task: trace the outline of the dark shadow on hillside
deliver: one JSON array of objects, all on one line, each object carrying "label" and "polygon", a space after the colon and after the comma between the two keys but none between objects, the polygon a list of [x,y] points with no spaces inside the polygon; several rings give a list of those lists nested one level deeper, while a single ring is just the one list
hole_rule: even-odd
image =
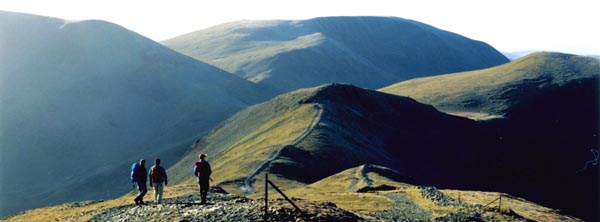
[{"label": "dark shadow on hillside", "polygon": [[384,95],[345,85],[332,85],[321,88],[311,97],[301,102],[322,104],[324,112],[321,121],[310,136],[295,147],[286,147],[280,159],[271,165],[269,171],[304,182],[311,183],[339,171],[365,163],[387,166],[405,175],[400,181],[444,188],[506,192],[590,221],[597,221],[595,213],[598,208],[598,168],[576,173],[591,158],[590,149],[598,149],[598,78],[574,81],[563,86],[549,85],[539,88],[513,89],[508,96],[524,98],[514,102],[507,112],[506,118],[479,122],[448,115],[408,98]]},{"label": "dark shadow on hillside", "polygon": [[515,195],[526,197],[530,200],[543,205],[563,210],[568,214],[576,215],[588,221],[600,221],[596,212],[599,207],[599,171],[596,166],[582,172],[578,172],[584,164],[591,159],[590,149],[600,149],[599,138],[599,103],[598,78],[577,80],[560,87],[548,87],[544,90],[513,106],[508,112],[506,121],[499,121],[490,126],[498,130],[498,134],[503,137],[503,141],[495,144],[495,148],[501,150],[496,155],[505,157],[497,159],[497,172],[506,169],[513,169],[513,179],[501,184],[502,188]]},{"label": "dark shadow on hillside", "polygon": [[376,191],[388,191],[397,189],[396,187],[384,184],[379,186],[373,187],[363,187],[357,190],[356,192],[360,193],[364,193]]}]

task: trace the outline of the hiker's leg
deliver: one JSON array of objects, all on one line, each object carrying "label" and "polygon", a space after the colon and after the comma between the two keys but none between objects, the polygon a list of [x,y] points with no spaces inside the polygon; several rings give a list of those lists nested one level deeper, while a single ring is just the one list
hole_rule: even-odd
[{"label": "hiker's leg", "polygon": [[161,203],[162,201],[162,197],[164,185],[163,183],[158,183],[157,186],[157,203]]},{"label": "hiker's leg", "polygon": [[199,178],[199,181],[200,195],[202,203],[204,203],[205,199],[204,188],[203,183],[203,179],[201,178]]},{"label": "hiker's leg", "polygon": [[202,183],[201,185],[199,180],[198,182],[198,190],[200,191],[200,195],[202,195]]},{"label": "hiker's leg", "polygon": [[205,178],[204,182],[203,180],[203,185],[205,194],[207,194],[209,190],[210,186],[209,185],[209,178]]},{"label": "hiker's leg", "polygon": [[203,184],[201,183],[200,185],[199,183],[200,189],[201,202],[204,203],[206,202],[206,194],[204,190]]},{"label": "hiker's leg", "polygon": [[137,185],[138,190],[138,194],[136,196],[134,200],[136,204],[139,204],[140,198],[140,196],[142,192],[140,185],[139,187],[139,182]]},{"label": "hiker's leg", "polygon": [[161,183],[156,183],[155,181],[153,188],[154,194],[153,192],[154,196],[155,203],[158,203],[158,194],[159,184]]},{"label": "hiker's leg", "polygon": [[148,191],[147,186],[148,185],[144,183],[142,186],[143,188],[143,192],[142,192],[140,200],[144,201],[143,200],[144,196],[146,195]]},{"label": "hiker's leg", "polygon": [[208,178],[201,178],[200,182],[201,196],[202,203],[206,203],[207,193],[209,188],[208,183]]},{"label": "hiker's leg", "polygon": [[137,198],[140,203],[143,203],[143,198],[147,192],[147,185],[144,183],[138,183],[138,187],[139,191],[138,198]]}]

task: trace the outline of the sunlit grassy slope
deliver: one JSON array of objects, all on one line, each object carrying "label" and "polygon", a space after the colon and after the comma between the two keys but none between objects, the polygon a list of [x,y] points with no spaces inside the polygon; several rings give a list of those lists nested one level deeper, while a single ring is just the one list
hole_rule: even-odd
[{"label": "sunlit grassy slope", "polygon": [[[528,220],[543,221],[580,221],[579,219],[559,214],[556,210],[541,206],[521,198],[511,196],[503,193],[457,190],[440,190],[446,195],[465,205],[447,206],[440,205],[422,196],[419,187],[408,184],[399,179],[403,176],[395,171],[385,167],[368,164],[345,170],[312,184],[299,188],[286,191],[286,195],[321,202],[332,202],[344,209],[367,215],[383,211],[392,211],[400,208],[417,207],[431,214],[431,218],[441,217],[450,214],[460,212],[479,212],[486,217],[501,221],[524,221]],[[493,211],[498,205],[497,200],[494,204],[487,205],[496,199],[502,194],[502,211]],[[405,202],[401,203],[394,200],[394,196],[406,196]],[[488,205],[488,210],[471,208],[471,205],[479,205],[483,206]],[[282,198],[273,189],[270,194],[272,198]],[[367,192],[356,192],[361,188],[369,187],[374,188]],[[510,212],[515,212],[518,216],[509,216]]]},{"label": "sunlit grassy slope", "polygon": [[595,58],[557,53],[541,52],[543,53],[534,53],[506,64],[491,68],[467,72],[415,79],[402,82],[380,89],[380,91],[410,97],[424,103],[433,105],[440,110],[456,114],[480,119],[504,116],[510,107],[543,91],[547,91],[579,79],[585,79],[600,76],[600,60]]},{"label": "sunlit grassy slope", "polygon": [[[286,191],[290,196],[299,197],[316,201],[324,201],[333,202],[343,208],[354,211],[365,211],[365,212],[389,209],[393,208],[393,202],[383,196],[366,193],[357,193],[356,191],[362,188],[369,187],[375,187],[385,185],[401,188],[413,187],[412,185],[396,180],[402,177],[399,173],[385,167],[367,164],[345,170],[309,185],[299,188]],[[276,193],[274,197],[279,197]]]},{"label": "sunlit grassy slope", "polygon": [[301,90],[280,96],[270,101],[253,106],[237,114],[226,121],[193,146],[179,162],[169,169],[174,182],[182,181],[193,177],[191,170],[200,153],[205,153],[209,155],[208,159],[211,163],[214,171],[213,178],[215,184],[233,182],[238,181],[232,188],[234,193],[244,180],[252,174],[261,171],[261,166],[268,163],[270,159],[278,155],[284,146],[291,144],[306,133],[312,127],[311,123],[319,118],[319,108],[311,104],[301,104],[289,101],[296,101],[307,96],[311,90]]}]

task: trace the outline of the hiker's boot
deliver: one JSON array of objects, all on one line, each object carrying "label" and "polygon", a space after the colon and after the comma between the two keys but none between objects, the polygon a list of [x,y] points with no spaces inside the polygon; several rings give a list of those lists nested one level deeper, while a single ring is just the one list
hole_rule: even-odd
[{"label": "hiker's boot", "polygon": [[206,196],[203,195],[201,198],[201,204],[206,204]]}]

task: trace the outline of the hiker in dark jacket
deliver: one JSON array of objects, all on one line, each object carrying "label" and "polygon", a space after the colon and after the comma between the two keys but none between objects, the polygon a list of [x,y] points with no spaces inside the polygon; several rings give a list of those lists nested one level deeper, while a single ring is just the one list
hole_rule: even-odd
[{"label": "hiker in dark jacket", "polygon": [[161,161],[160,159],[156,159],[155,161],[155,165],[151,167],[150,174],[150,186],[155,188],[154,189],[154,194],[155,202],[159,205],[162,201],[163,188],[167,185],[168,181],[167,173],[166,173],[165,169],[161,166],[160,165]]},{"label": "hiker in dark jacket", "polygon": [[134,182],[136,182],[138,187],[138,194],[134,200],[136,204],[144,204],[143,198],[144,196],[147,192],[147,171],[145,165],[145,160],[141,158],[140,162],[139,167],[136,167],[133,172],[132,179],[133,177]]},{"label": "hiker in dark jacket", "polygon": [[195,163],[194,170],[194,174],[197,178],[200,190],[201,202],[202,204],[206,204],[206,199],[209,188],[209,184],[210,176],[212,172],[209,162],[205,160],[206,154],[200,154],[199,158],[201,159]]}]

